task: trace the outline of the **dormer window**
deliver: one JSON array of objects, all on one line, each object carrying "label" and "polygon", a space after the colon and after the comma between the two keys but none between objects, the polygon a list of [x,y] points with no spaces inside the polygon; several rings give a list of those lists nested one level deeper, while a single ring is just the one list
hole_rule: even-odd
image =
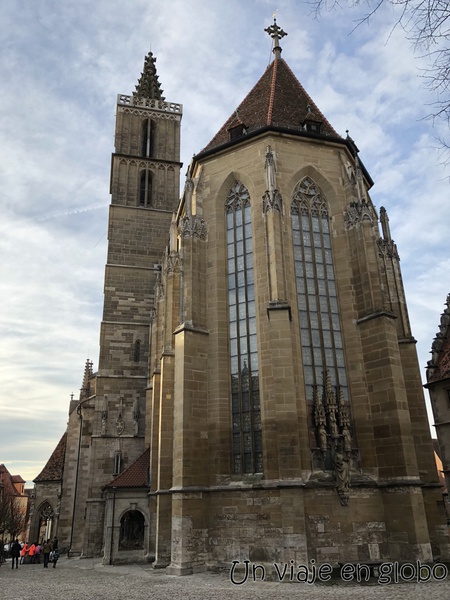
[{"label": "dormer window", "polygon": [[247,133],[247,129],[245,125],[241,123],[236,126],[233,127],[228,130],[230,135],[230,139],[231,141],[239,138],[243,136]]},{"label": "dormer window", "polygon": [[318,121],[309,120],[305,120],[303,124],[303,127],[305,131],[319,134],[321,131],[321,127],[322,123]]}]

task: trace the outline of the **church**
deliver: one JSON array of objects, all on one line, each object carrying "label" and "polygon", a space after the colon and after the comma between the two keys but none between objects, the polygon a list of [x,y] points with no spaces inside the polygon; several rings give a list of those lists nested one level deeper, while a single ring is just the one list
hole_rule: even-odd
[{"label": "church", "polygon": [[180,200],[180,129],[183,105],[165,100],[152,53],[148,54],[134,93],[118,96],[114,149],[111,166],[108,244],[98,370],[87,360],[79,399],[70,401],[68,428],[36,483],[31,537],[46,527],[69,556],[102,557],[105,564],[145,561],[178,575],[214,568],[229,568],[233,561],[323,563],[450,560],[450,545],[435,464],[414,339],[410,327],[399,261],[385,208],[376,209],[369,194],[373,182],[352,139],[336,132],[282,57],[281,40],[287,35],[275,22],[265,30],[273,41],[273,61],[215,136],[190,162]]}]

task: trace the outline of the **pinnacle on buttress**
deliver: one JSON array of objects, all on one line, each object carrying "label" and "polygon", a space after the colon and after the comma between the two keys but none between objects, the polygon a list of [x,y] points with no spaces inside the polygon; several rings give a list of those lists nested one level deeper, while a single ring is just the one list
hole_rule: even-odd
[{"label": "pinnacle on buttress", "polygon": [[163,101],[165,100],[161,86],[158,80],[158,76],[156,70],[156,57],[154,57],[152,52],[149,52],[144,61],[144,68],[138,81],[135,92],[132,93],[135,98],[140,98],[153,99]]},{"label": "pinnacle on buttress", "polygon": [[93,362],[89,359],[87,359],[85,365],[83,379],[82,387],[80,390],[80,400],[89,396],[89,381],[93,374]]}]

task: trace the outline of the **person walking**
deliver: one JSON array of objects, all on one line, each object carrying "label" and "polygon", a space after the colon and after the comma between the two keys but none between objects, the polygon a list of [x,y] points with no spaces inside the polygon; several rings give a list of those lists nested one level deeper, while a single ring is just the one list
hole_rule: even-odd
[{"label": "person walking", "polygon": [[28,544],[29,543],[25,542],[22,547],[20,555],[20,564],[24,564],[25,558],[27,557],[28,551]]},{"label": "person walking", "polygon": [[38,564],[40,564],[41,544],[40,546],[39,542],[36,542],[35,547],[36,545],[35,552],[35,562]]},{"label": "person walking", "polygon": [[21,546],[17,538],[14,543],[12,545],[10,550],[10,554],[12,559],[12,564],[11,568],[14,568],[14,564],[18,569],[19,559],[19,557],[21,553]]},{"label": "person walking", "polygon": [[43,543],[42,547],[42,551],[44,560],[44,568],[48,568],[49,559],[50,553],[52,550],[52,545],[49,540],[47,540]]},{"label": "person walking", "polygon": [[58,548],[54,548],[52,552],[52,556],[53,568],[56,568],[56,565],[59,558],[59,553]]},{"label": "person walking", "polygon": [[30,547],[29,546],[28,554],[30,558],[30,564],[34,564],[35,560],[35,550],[36,548],[35,543],[32,543]]}]

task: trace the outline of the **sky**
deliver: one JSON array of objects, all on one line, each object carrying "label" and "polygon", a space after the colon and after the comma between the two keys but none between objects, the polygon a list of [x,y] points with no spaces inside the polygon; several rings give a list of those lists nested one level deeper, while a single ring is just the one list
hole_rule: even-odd
[{"label": "sky", "polygon": [[354,28],[365,7],[324,12],[318,20],[301,0],[77,0],[1,0],[0,13],[0,463],[32,485],[65,430],[71,392],[77,399],[87,357],[98,367],[99,333],[102,310],[111,152],[113,153],[116,95],[132,93],[142,70],[144,57],[150,49],[156,55],[159,78],[166,100],[183,104],[181,159],[187,169],[190,159],[206,145],[260,77],[271,60],[271,39],[265,32],[277,10],[277,22],[288,34],[281,43],[285,60],[336,131],[344,137],[347,129],[360,150],[360,157],[375,183],[370,193],[376,208],[387,207],[391,231],[398,248],[411,321],[423,377],[431,346],[450,286],[448,195],[450,171],[438,139],[449,134],[447,124],[426,119],[436,98],[424,84],[425,59],[416,57],[402,29],[394,27],[397,12],[384,5],[368,23]]}]

